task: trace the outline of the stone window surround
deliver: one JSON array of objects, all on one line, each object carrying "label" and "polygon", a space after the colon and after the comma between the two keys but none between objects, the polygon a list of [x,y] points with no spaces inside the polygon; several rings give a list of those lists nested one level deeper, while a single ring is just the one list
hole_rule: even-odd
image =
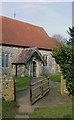
[{"label": "stone window surround", "polygon": [[[9,53],[5,52],[7,53],[2,52],[2,56],[4,53],[4,67],[1,68],[6,68],[4,69],[9,68]],[[6,55],[8,55],[8,67],[6,67]]]},{"label": "stone window surround", "polygon": [[[46,65],[45,66],[47,66],[48,63],[48,55],[45,54],[43,54],[43,58],[45,61],[46,62]],[[46,58],[45,58],[46,57]],[[46,59],[46,60],[45,59]]]}]

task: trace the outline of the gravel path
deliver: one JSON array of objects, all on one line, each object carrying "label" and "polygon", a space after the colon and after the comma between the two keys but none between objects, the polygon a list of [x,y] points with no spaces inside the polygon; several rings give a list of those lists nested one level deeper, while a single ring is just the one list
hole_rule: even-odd
[{"label": "gravel path", "polygon": [[[45,96],[41,99],[36,102],[36,103],[31,106],[30,103],[30,92],[29,87],[27,90],[23,91],[17,92],[16,96],[16,100],[20,106],[18,110],[20,114],[21,113],[29,113],[33,111],[34,111],[35,108],[46,107],[51,107],[60,105],[68,103],[72,101],[70,97],[69,96],[61,95],[62,94],[58,93],[58,89],[57,91],[59,85],[61,84],[59,82],[55,82],[49,81],[50,85],[50,91],[45,95],[47,96]],[[42,77],[38,78],[33,78],[32,81],[33,82],[40,80],[38,79],[42,79],[45,77]]]}]

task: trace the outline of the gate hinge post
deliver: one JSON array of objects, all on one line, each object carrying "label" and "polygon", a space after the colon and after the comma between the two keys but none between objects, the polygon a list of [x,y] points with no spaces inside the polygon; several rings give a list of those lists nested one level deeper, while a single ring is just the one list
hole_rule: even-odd
[{"label": "gate hinge post", "polygon": [[32,106],[32,83],[30,83],[30,103]]}]

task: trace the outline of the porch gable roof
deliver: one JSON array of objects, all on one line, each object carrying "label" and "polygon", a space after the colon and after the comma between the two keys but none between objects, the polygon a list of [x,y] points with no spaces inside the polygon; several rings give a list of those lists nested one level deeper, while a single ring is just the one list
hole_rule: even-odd
[{"label": "porch gable roof", "polygon": [[40,52],[39,52],[37,47],[30,47],[32,48],[27,48],[21,51],[21,53],[17,56],[15,60],[13,60],[12,64],[26,64],[30,59],[34,53],[37,53],[44,65],[45,63],[42,56]]}]

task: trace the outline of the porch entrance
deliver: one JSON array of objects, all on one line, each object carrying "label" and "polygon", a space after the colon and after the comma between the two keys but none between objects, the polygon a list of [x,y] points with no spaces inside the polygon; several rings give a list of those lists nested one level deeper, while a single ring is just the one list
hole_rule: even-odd
[{"label": "porch entrance", "polygon": [[15,65],[16,67],[16,71],[15,76],[17,76],[17,64]]},{"label": "porch entrance", "polygon": [[33,77],[36,77],[36,69],[37,65],[36,67],[36,63],[37,62],[33,61]]}]

